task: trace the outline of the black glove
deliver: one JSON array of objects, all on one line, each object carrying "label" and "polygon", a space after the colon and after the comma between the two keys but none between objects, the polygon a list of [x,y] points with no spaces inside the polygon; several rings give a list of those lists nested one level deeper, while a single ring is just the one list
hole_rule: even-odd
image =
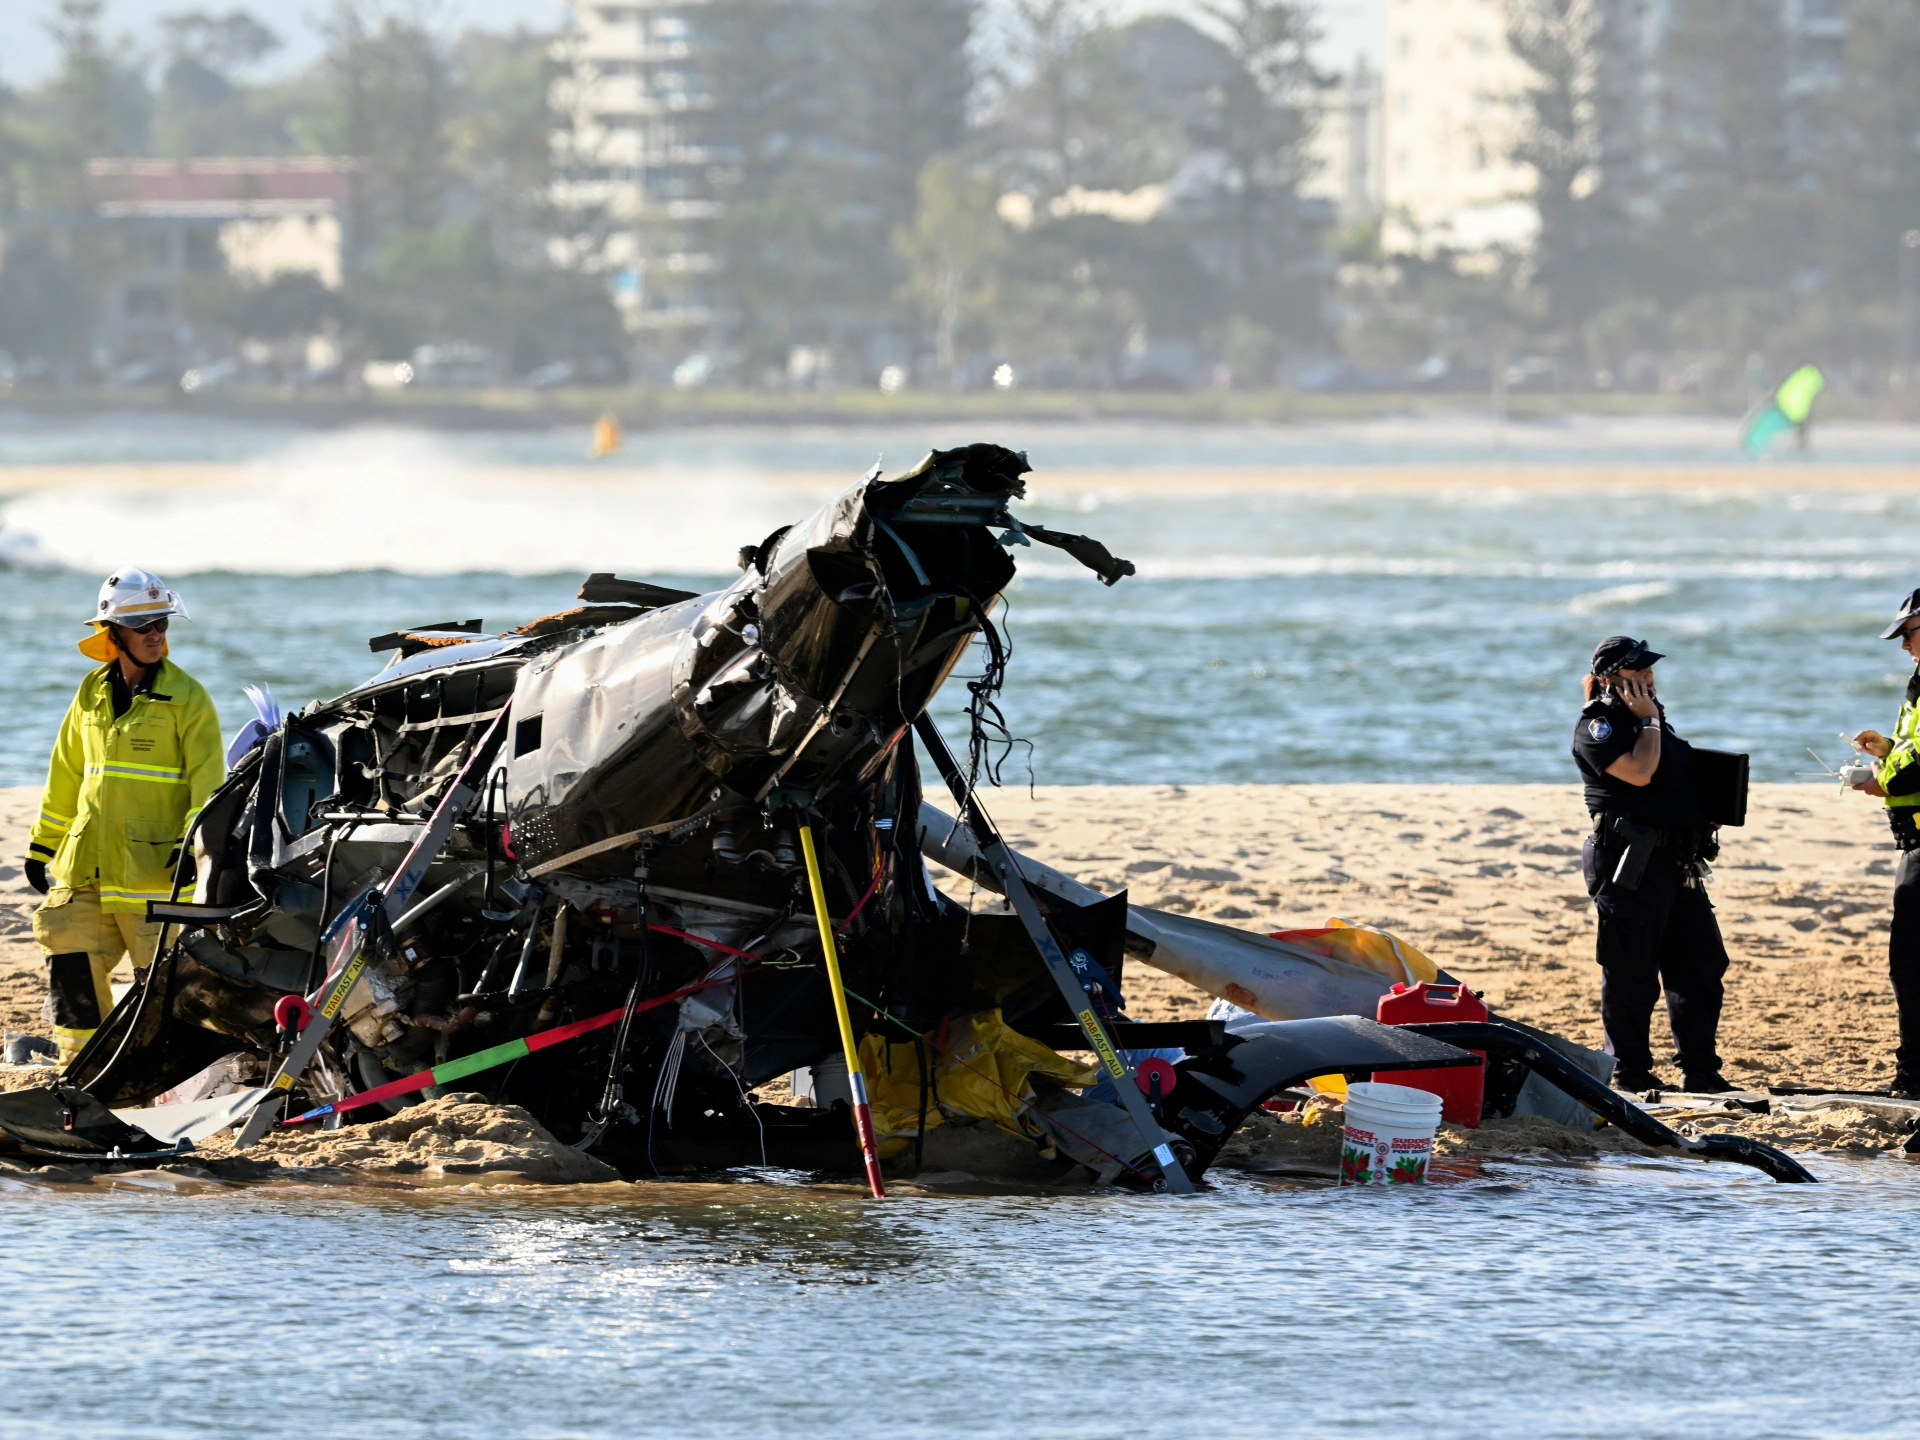
[{"label": "black glove", "polygon": [[197,882],[197,864],[192,854],[188,854],[182,867],[181,862],[181,849],[177,847],[168,857],[167,866],[170,873],[174,873],[182,888],[189,887]]},{"label": "black glove", "polygon": [[25,860],[24,867],[25,876],[30,886],[38,893],[45,894],[50,890],[45,861],[30,857]]}]

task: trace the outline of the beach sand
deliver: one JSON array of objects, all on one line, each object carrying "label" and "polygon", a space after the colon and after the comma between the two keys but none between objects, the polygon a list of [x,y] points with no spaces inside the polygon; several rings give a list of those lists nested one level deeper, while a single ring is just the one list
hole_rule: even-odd
[{"label": "beach sand", "polygon": [[[1579,874],[1579,847],[1588,827],[1577,789],[1570,786],[1339,786],[1073,787],[994,791],[984,798],[1016,847],[1103,890],[1127,887],[1133,901],[1258,931],[1319,926],[1331,916],[1388,927],[1484,994],[1497,1011],[1597,1048],[1601,1043],[1592,913]],[[1884,959],[1895,853],[1875,804],[1823,785],[1756,785],[1746,828],[1726,831],[1711,891],[1732,958],[1720,1046],[1729,1079],[1756,1088],[1787,1083],[1853,1088],[1883,1087],[1891,1075],[1896,1026]],[[43,965],[28,928],[33,902],[15,857],[0,863],[0,1023],[42,1035]],[[1139,1020],[1203,1015],[1211,997],[1143,965],[1128,963],[1129,1012]],[[0,790],[0,856],[21,857],[38,794],[26,787]],[[1655,1055],[1668,1054],[1663,1016],[1656,1015]],[[950,876],[949,892],[965,896],[967,883]]]},{"label": "beach sand", "polygon": [[[1333,916],[1392,929],[1484,995],[1496,1011],[1597,1048],[1601,1045],[1593,911],[1580,878],[1579,849],[1590,825],[1575,786],[1335,786],[1057,787],[989,792],[987,803],[1015,847],[1109,893],[1125,885],[1133,902],[1260,931],[1320,926]],[[1754,1088],[1787,1083],[1877,1088],[1890,1078],[1897,1023],[1884,962],[1895,850],[1876,804],[1823,785],[1754,786],[1747,826],[1727,831],[1710,890],[1732,960],[1719,1044],[1729,1079]],[[1210,998],[1172,978],[1130,961],[1125,986],[1135,1019],[1179,1018],[1204,1014]],[[1661,1059],[1671,1052],[1663,1013],[1656,1013],[1654,1052]]]}]

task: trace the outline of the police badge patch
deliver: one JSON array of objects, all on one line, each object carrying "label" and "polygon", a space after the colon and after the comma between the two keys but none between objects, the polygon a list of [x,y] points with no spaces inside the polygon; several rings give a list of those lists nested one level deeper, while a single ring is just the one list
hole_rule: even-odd
[{"label": "police badge patch", "polygon": [[1596,742],[1602,742],[1608,739],[1612,733],[1611,723],[1604,717],[1595,717],[1589,721],[1589,732],[1592,739]]}]

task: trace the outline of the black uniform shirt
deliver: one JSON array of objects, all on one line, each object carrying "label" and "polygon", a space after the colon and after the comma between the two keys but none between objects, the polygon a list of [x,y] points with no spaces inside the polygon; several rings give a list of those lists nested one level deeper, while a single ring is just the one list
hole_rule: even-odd
[{"label": "black uniform shirt", "polygon": [[1639,823],[1666,828],[1706,828],[1708,823],[1700,804],[1693,779],[1691,747],[1668,728],[1662,736],[1661,759],[1648,784],[1639,787],[1606,773],[1607,767],[1635,748],[1642,726],[1624,702],[1605,694],[1584,706],[1574,733],[1572,752],[1583,779],[1586,805],[1590,813],[1608,810],[1627,815]]},{"label": "black uniform shirt", "polygon": [[154,681],[162,662],[143,669],[140,681],[130,686],[117,659],[109,663],[108,679],[115,718],[123,718],[131,706],[134,696],[152,692]]}]

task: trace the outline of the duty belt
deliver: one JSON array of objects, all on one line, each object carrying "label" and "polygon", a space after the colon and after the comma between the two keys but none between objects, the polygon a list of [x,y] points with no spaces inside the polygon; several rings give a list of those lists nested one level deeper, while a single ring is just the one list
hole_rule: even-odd
[{"label": "duty belt", "polygon": [[1604,811],[1595,816],[1594,833],[1597,843],[1615,839],[1624,847],[1612,879],[1618,888],[1630,891],[1638,889],[1655,849],[1674,850],[1681,862],[1691,862],[1701,855],[1706,832],[1698,829],[1669,829],[1641,824],[1622,812]]},{"label": "duty belt", "polygon": [[1920,826],[1916,825],[1915,807],[1900,806],[1888,808],[1886,812],[1897,848],[1903,852],[1920,849]]}]

